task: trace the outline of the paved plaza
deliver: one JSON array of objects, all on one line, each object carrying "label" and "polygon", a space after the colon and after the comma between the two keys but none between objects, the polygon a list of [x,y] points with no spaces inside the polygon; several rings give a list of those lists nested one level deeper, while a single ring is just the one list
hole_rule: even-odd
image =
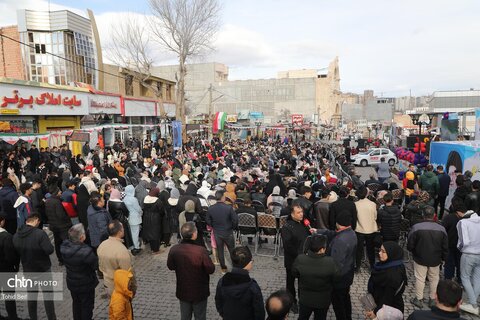
[{"label": "paved plaza", "polygon": [[[158,256],[152,256],[148,247],[139,255],[134,258],[134,268],[137,276],[138,290],[133,304],[135,319],[179,319],[179,303],[175,296],[175,273],[167,268],[166,264],[168,249]],[[282,256],[277,261],[271,257],[265,257],[256,255],[254,259],[254,267],[250,275],[256,279],[261,288],[265,300],[272,292],[285,287],[285,273]],[[355,275],[354,283],[351,289],[353,312],[353,319],[365,319],[359,298],[366,293],[369,273],[364,264],[360,273]],[[96,291],[94,319],[104,320],[108,318],[108,300],[103,298],[102,281],[101,279]],[[56,313],[59,320],[72,319],[70,294],[64,282],[64,301],[55,303]],[[414,295],[414,286],[413,265],[411,261],[406,263],[409,280],[408,285],[404,294],[406,316],[415,309],[409,302]],[[211,278],[211,295],[208,302],[207,319],[221,319],[215,309],[214,298],[216,285],[221,275],[219,265]],[[370,167],[357,168],[357,173],[362,176],[362,180],[367,180],[368,176],[374,169]],[[17,304],[20,318],[27,318],[28,314],[25,301]],[[64,267],[59,267],[55,254],[51,255],[54,273],[65,271]],[[42,303],[39,303],[39,319],[46,319]],[[265,247],[259,253],[271,254],[271,248]],[[479,319],[477,317],[463,313],[463,317],[467,319]],[[5,315],[4,303],[0,303],[1,314]],[[329,319],[335,319],[332,308],[330,308]],[[292,313],[289,319],[297,319]],[[425,289],[428,290],[428,282]]]},{"label": "paved plaza", "polygon": [[[175,295],[175,274],[166,267],[166,262],[168,250],[157,256],[150,255],[150,251],[147,247],[140,255],[135,257],[134,266],[137,275],[138,289],[134,302],[134,313],[135,319],[179,319],[179,305]],[[257,281],[261,287],[264,299],[275,290],[285,287],[285,270],[283,266],[283,257],[275,260],[271,257],[263,257],[256,255],[254,259],[254,267],[251,274]],[[353,310],[353,319],[364,319],[359,298],[366,292],[369,273],[365,267],[361,272],[355,276],[354,284],[351,289]],[[104,320],[108,318],[108,300],[102,298],[102,285],[97,286],[95,304],[94,319]],[[207,319],[220,319],[214,304],[214,295],[217,282],[221,275],[218,265],[216,272],[212,275],[210,288],[211,294],[208,303]],[[64,301],[55,303],[58,320],[72,319],[70,294],[65,285]],[[414,310],[409,301],[414,295],[414,288],[413,267],[411,262],[407,264],[409,280],[404,296],[407,315]],[[27,318],[28,316],[25,302],[20,302],[17,306],[20,317]],[[55,255],[51,255],[55,273],[65,270],[58,265]],[[39,302],[39,319],[46,319],[43,307]],[[335,319],[332,308],[330,308],[329,319]],[[478,317],[471,316],[464,314],[465,319],[478,319]],[[0,311],[5,315],[4,305],[0,302]],[[267,253],[272,251],[266,248],[260,252]],[[297,318],[292,313],[290,319]]]}]

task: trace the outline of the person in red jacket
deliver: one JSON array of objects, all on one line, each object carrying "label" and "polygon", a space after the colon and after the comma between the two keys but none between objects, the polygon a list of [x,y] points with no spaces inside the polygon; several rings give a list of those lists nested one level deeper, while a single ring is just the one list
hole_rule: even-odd
[{"label": "person in red jacket", "polygon": [[181,231],[182,240],[180,244],[173,246],[170,250],[167,261],[167,267],[171,270],[175,270],[177,282],[176,289],[176,295],[180,302],[180,307],[181,319],[191,319],[193,314],[196,320],[206,320],[207,299],[210,294],[209,288],[210,286],[209,279],[209,275],[215,271],[215,267],[209,256],[205,247],[199,245],[194,242],[198,235],[197,229],[194,222],[187,222],[181,226]]},{"label": "person in red jacket", "polygon": [[75,181],[72,180],[66,183],[66,185],[67,189],[63,192],[61,196],[62,204],[69,217],[71,218],[73,226],[74,225],[78,223],[79,223],[77,211],[77,195],[75,192],[76,185]]}]

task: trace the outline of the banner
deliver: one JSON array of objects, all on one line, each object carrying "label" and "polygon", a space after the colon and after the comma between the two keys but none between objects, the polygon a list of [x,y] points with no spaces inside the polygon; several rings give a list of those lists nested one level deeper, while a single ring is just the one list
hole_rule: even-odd
[{"label": "banner", "polygon": [[173,144],[175,150],[182,149],[182,122],[180,121],[172,121]]},{"label": "banner", "polygon": [[452,119],[452,115],[449,119],[442,119],[441,122],[441,137],[442,141],[456,141],[458,136],[459,131],[458,128],[459,124],[459,120],[457,119]]},{"label": "banner", "polygon": [[475,111],[475,140],[480,140],[480,108],[476,108]]}]

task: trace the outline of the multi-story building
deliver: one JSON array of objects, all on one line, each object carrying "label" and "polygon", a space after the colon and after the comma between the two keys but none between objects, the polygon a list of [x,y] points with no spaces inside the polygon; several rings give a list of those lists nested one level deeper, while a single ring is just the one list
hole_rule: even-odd
[{"label": "multi-story building", "polygon": [[[219,63],[187,64],[186,91],[187,107],[192,114],[207,114],[221,111],[231,114],[239,114],[246,110],[263,114],[263,124],[275,123],[280,120],[289,120],[291,114],[302,114],[306,122],[330,122],[336,112],[340,113],[340,96],[338,59],[336,58],[327,68],[321,69],[292,70],[279,72],[276,79],[240,80],[228,81],[228,68],[224,65]],[[161,66],[154,69],[154,74],[160,77],[174,80],[177,66]]]},{"label": "multi-story building", "polygon": [[93,13],[88,11],[89,19],[67,10],[55,11],[41,11],[17,10],[17,26],[3,27],[0,32],[8,37],[2,37],[1,55],[0,60],[9,61],[0,71],[1,75],[5,77],[31,81],[43,82],[52,84],[67,85],[73,82],[80,82],[92,85],[98,89],[103,90],[102,81],[98,71],[102,69],[102,60],[100,44]]}]

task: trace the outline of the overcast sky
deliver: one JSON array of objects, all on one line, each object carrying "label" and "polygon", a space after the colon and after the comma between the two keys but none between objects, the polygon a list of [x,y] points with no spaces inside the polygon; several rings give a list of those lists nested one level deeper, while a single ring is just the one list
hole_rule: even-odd
[{"label": "overcast sky", "polygon": [[[392,96],[408,95],[410,89],[413,95],[429,94],[437,90],[480,89],[480,1],[476,0],[404,0],[398,1],[376,0],[296,0],[223,0],[222,26],[215,42],[216,52],[197,60],[202,62],[215,61],[230,66],[230,79],[251,79],[275,77],[278,71],[292,69],[321,69],[338,55],[340,63],[341,90],[361,93],[365,89],[374,89],[377,95]],[[103,45],[109,41],[109,30],[122,15],[129,12],[148,15],[148,3],[143,0],[85,0],[81,1],[63,0],[52,0],[50,6],[51,10],[67,7],[81,13],[87,8],[94,10]],[[0,25],[16,24],[16,9],[25,8],[39,10],[48,10],[48,2],[44,0],[0,0]],[[171,64],[173,60],[159,53],[157,64]]]}]

